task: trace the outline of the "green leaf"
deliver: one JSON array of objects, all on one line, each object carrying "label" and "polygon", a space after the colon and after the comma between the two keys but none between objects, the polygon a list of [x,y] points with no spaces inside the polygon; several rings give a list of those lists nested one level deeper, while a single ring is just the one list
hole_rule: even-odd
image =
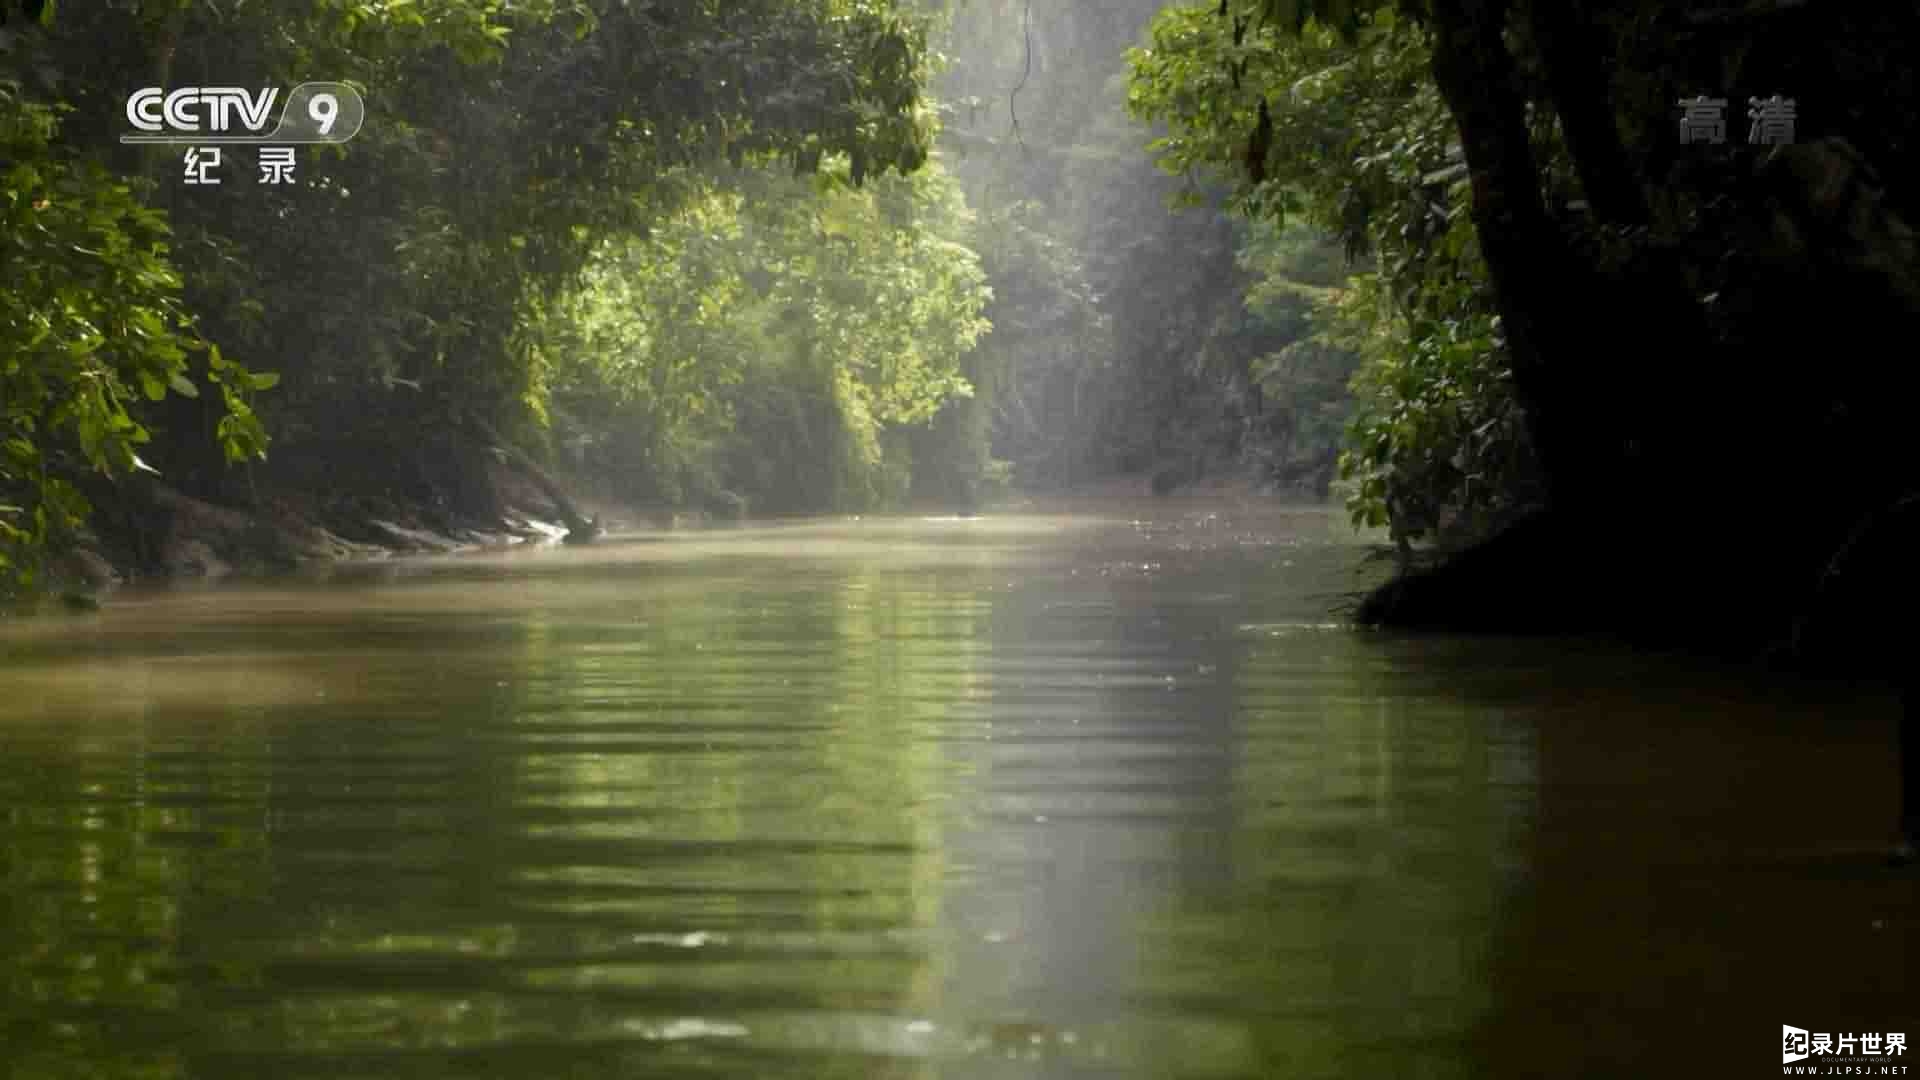
[{"label": "green leaf", "polygon": [[270,390],[279,383],[281,376],[274,372],[253,373],[250,377],[252,388],[259,391]]},{"label": "green leaf", "polygon": [[199,390],[194,384],[182,375],[176,373],[169,378],[168,384],[176,394],[189,398],[198,398]]}]

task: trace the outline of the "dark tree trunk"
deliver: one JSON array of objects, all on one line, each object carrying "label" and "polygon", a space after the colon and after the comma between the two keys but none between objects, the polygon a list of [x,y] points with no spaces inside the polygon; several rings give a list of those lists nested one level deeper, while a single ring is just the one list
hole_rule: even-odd
[{"label": "dark tree trunk", "polygon": [[1598,45],[1598,28],[1588,14],[1586,4],[1575,0],[1529,0],[1528,24],[1540,52],[1550,94],[1583,189],[1596,216],[1603,222],[1624,225],[1646,224],[1650,218],[1648,205],[1621,140],[1612,103],[1603,52]]},{"label": "dark tree trunk", "polygon": [[[1646,475],[1688,455],[1682,444],[1697,430],[1697,418],[1724,394],[1729,381],[1713,362],[1715,352],[1703,309],[1695,302],[1675,250],[1671,245],[1636,243],[1608,265],[1594,265],[1595,284],[1588,296],[1589,351],[1618,376],[1610,381],[1619,395],[1608,399],[1601,386],[1590,387],[1580,396],[1605,412],[1616,433],[1610,444],[1615,459],[1608,467],[1615,491],[1644,491],[1662,486],[1662,477]],[[1525,0],[1527,23],[1540,54],[1548,91],[1576,172],[1597,224],[1615,229],[1655,224],[1646,193],[1622,140],[1608,73],[1612,50],[1588,0]],[[1630,321],[1610,317],[1626,311],[1640,316]],[[1599,368],[1590,368],[1577,377],[1596,378]],[[1644,393],[1651,386],[1664,387],[1660,393]]]},{"label": "dark tree trunk", "polygon": [[1584,407],[1574,381],[1585,373],[1583,335],[1575,302],[1591,293],[1592,275],[1578,263],[1546,209],[1525,122],[1525,104],[1516,84],[1513,60],[1502,37],[1509,6],[1502,0],[1435,0],[1431,14],[1434,37],[1433,72],[1438,87],[1457,121],[1472,181],[1472,212],[1495,291],[1518,395],[1527,412],[1530,433],[1546,478],[1549,499],[1558,506],[1590,500],[1604,473],[1595,459],[1596,443],[1582,428]]}]

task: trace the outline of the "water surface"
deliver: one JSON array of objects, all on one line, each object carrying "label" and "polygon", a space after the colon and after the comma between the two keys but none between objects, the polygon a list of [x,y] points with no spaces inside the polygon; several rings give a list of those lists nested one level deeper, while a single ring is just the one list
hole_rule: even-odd
[{"label": "water surface", "polygon": [[124,594],[99,616],[0,625],[0,1053],[16,1077],[1131,1077],[1723,1075],[1770,1072],[1780,1023],[1823,1030],[1907,1030],[1915,1025],[1916,880],[1876,861],[1894,815],[1891,707],[1872,690],[1784,684],[1590,643],[1399,637],[1347,630],[1331,611],[1364,580],[1362,547],[1334,513],[1161,500],[969,519],[894,517],[620,538],[599,546],[395,562],[314,581]]}]

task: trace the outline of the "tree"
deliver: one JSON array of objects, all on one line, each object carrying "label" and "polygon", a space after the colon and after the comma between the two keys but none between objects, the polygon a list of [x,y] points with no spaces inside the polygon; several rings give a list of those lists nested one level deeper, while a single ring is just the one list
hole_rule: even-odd
[{"label": "tree", "polygon": [[807,180],[754,169],[723,177],[642,239],[610,242],[574,290],[553,307],[539,347],[553,361],[559,439],[580,448],[578,463],[617,477],[624,494],[647,501],[710,503],[725,491],[745,496],[758,507],[782,512],[867,508],[905,495],[913,458],[908,433],[922,430],[947,406],[974,393],[962,363],[987,325],[980,314],[988,295],[976,256],[964,245],[971,224],[952,181],[937,168],[853,187],[849,164]]},{"label": "tree", "polygon": [[1361,357],[1354,384],[1356,405],[1340,466],[1356,522],[1386,527],[1404,544],[1448,531],[1482,533],[1525,503],[1531,490],[1530,464],[1492,290],[1467,208],[1468,183],[1449,114],[1428,78],[1432,39],[1422,27],[1385,10],[1357,13],[1345,27],[1274,21],[1250,10],[1224,20],[1213,7],[1171,8],[1156,21],[1152,45],[1134,52],[1130,105],[1138,115],[1169,124],[1154,148],[1168,171],[1207,170],[1231,180],[1236,209],[1269,228],[1296,219],[1330,231],[1362,268],[1345,286],[1314,295],[1318,341]]},{"label": "tree", "polygon": [[[1482,410],[1509,392],[1518,416],[1499,440],[1534,457],[1507,498],[1527,519],[1485,556],[1456,563],[1454,573],[1398,582],[1365,610],[1372,617],[1495,625],[1602,625],[1641,629],[1654,598],[1688,596],[1692,639],[1715,635],[1750,648],[1780,633],[1850,524],[1910,491],[1897,402],[1912,395],[1912,373],[1854,362],[1809,365],[1836,324],[1901,338],[1920,312],[1910,198],[1900,182],[1920,164],[1910,121],[1917,81],[1894,57],[1920,37],[1920,17],[1911,12],[1795,8],[1740,14],[1649,4],[1618,6],[1451,0],[1396,5],[1234,0],[1166,15],[1168,56],[1144,55],[1135,91],[1189,134],[1170,151],[1237,171],[1252,212],[1287,213],[1296,187],[1308,214],[1329,217],[1304,163],[1324,162],[1341,184],[1383,160],[1368,147],[1386,130],[1361,109],[1324,134],[1296,106],[1320,84],[1364,69],[1406,21],[1431,60],[1408,100],[1444,103],[1436,138],[1391,138],[1386,202],[1359,184],[1348,208],[1439,205],[1428,228],[1417,211],[1398,225],[1410,262],[1391,257],[1392,228],[1376,233],[1409,343],[1436,342],[1435,362],[1409,366],[1405,384],[1386,382],[1391,416],[1459,383],[1461,349],[1500,357],[1511,378],[1481,379],[1463,398]],[[1679,98],[1732,82],[1756,88],[1791,84],[1824,103],[1793,146],[1682,147],[1673,129]],[[1740,523],[1783,488],[1812,500],[1788,527],[1743,530],[1734,551],[1704,536],[1654,535],[1637,524],[1647,519]],[[1303,82],[1300,61],[1321,45],[1357,52]],[[1387,441],[1389,515],[1407,446]],[[1450,424],[1415,428],[1477,438],[1496,426]],[[1777,315],[1798,306],[1823,315],[1783,324]],[[1421,326],[1438,315],[1443,338]],[[1793,452],[1775,449],[1791,430]]]},{"label": "tree", "polygon": [[[607,237],[639,234],[700,194],[703,174],[778,161],[804,174],[839,161],[853,184],[923,166],[933,119],[921,100],[924,54],[920,27],[885,0],[759,0],[718,10],[694,0],[635,5],[606,0],[437,0],[400,4],[337,0],[305,5],[217,4],[194,0],[118,0],[63,9],[45,25],[0,36],[13,127],[38,132],[7,154],[14,181],[9,211],[48,227],[129,232],[127,244],[36,249],[6,256],[61,268],[70,296],[26,294],[26,304],[67,303],[111,342],[103,369],[143,393],[142,370],[174,389],[188,331],[227,348],[194,377],[241,371],[231,356],[271,365],[285,380],[260,409],[281,442],[272,477],[315,490],[391,492],[422,499],[465,488],[484,460],[472,431],[499,427],[532,444],[545,418],[544,370],[523,329],[536,310],[575,282]],[[289,86],[319,74],[360,85],[373,115],[355,142],[304,159],[292,187],[229,182],[214,195],[168,181],[165,158],[117,144],[127,71],[170,85],[189,72],[197,82]],[[5,397],[9,411],[46,408],[111,469],[131,462],[116,446],[150,436],[143,456],[171,482],[208,497],[244,500],[219,445],[251,453],[263,445],[248,396],[274,377],[224,379],[228,395],[126,408],[126,395],[89,369]],[[37,415],[16,423],[12,491],[26,482],[51,430]],[[23,551],[56,538],[31,523],[37,502],[14,497],[10,538]],[[39,186],[63,182],[35,154],[93,185],[94,195],[55,198],[47,217]],[[119,319],[154,342],[125,345],[95,319]],[[56,138],[35,102],[60,102],[70,109]],[[81,503],[36,481],[34,490],[77,512]],[[134,288],[111,297],[98,291],[125,278]],[[251,170],[247,153],[234,151],[229,165]]]},{"label": "tree", "polygon": [[236,461],[264,453],[266,438],[251,408],[252,392],[271,388],[277,376],[251,373],[201,338],[180,299],[180,278],[170,261],[165,220],[136,201],[129,186],[99,166],[58,153],[56,110],[24,100],[18,83],[0,83],[0,229],[9,240],[0,250],[0,398],[0,596],[40,583],[47,552],[69,539],[91,509],[77,482],[85,472],[119,475],[146,466],[137,453],[151,435],[137,417],[141,405],[173,394],[195,399],[205,383],[220,389],[219,442],[227,458]]}]

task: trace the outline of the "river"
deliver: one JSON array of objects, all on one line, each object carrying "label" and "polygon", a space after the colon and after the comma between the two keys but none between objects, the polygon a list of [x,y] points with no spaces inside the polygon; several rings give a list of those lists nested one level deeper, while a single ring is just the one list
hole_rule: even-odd
[{"label": "river", "polygon": [[1175,500],[1068,506],[966,519],[895,516],[613,538],[599,545],[393,561],[309,579],[122,593],[101,614],[0,624],[0,1050],[15,1077],[1432,1077],[1771,1073],[1779,1024],[1832,1032],[1915,1028],[1916,876],[1880,864],[1895,814],[1892,706],[1873,689],[1790,682],[1587,642],[1392,636],[1348,629],[1333,610],[1367,578],[1363,547],[1335,512]]}]

